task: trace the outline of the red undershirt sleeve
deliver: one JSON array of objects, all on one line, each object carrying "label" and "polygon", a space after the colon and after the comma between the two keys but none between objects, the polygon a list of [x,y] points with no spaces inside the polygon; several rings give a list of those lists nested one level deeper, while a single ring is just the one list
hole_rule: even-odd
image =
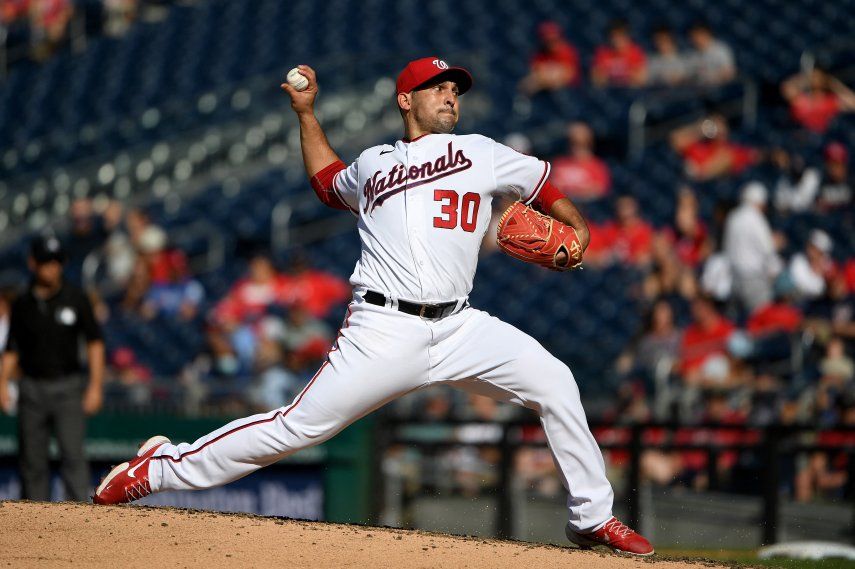
[{"label": "red undershirt sleeve", "polygon": [[347,167],[341,160],[332,163],[322,169],[314,176],[310,180],[311,185],[317,196],[321,202],[328,206],[336,209],[351,210],[335,190],[334,185],[334,179],[337,174]]},{"label": "red undershirt sleeve", "polygon": [[565,197],[564,194],[547,180],[544,184],[534,201],[532,202],[532,206],[539,211],[547,215],[550,215],[552,205],[558,200]]}]

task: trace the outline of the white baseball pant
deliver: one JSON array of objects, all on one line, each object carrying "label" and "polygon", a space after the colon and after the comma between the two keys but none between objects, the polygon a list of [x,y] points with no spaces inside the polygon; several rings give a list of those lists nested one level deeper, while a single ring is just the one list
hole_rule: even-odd
[{"label": "white baseball pant", "polygon": [[606,475],[601,452],[588,427],[575,380],[569,368],[546,351],[537,341],[510,325],[482,311],[468,307],[441,320],[429,320],[365,302],[358,294],[348,308],[347,318],[324,365],[289,406],[234,421],[192,443],[167,444],[158,449],[149,469],[152,491],[203,489],[227,484],[302,449],[326,441],[353,422],[400,396],[436,384],[444,384],[530,408],[539,414],[551,450],[568,494],[569,526],[582,533],[599,528],[612,516],[613,492]]}]

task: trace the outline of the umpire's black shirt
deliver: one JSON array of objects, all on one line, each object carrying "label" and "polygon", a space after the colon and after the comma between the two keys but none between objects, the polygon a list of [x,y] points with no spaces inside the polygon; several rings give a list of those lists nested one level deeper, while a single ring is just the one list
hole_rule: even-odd
[{"label": "umpire's black shirt", "polygon": [[46,299],[38,298],[33,291],[33,285],[13,303],[10,316],[10,326],[6,351],[17,352],[20,367],[26,377],[43,379],[57,378],[80,372],[82,368],[80,357],[80,335],[88,342],[102,339],[102,333],[94,317],[92,306],[83,291],[67,284],[63,283],[57,293]]}]

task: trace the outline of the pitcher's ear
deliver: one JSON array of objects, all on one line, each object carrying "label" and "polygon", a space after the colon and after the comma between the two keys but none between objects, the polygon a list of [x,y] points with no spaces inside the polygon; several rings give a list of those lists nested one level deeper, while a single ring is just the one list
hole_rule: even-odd
[{"label": "pitcher's ear", "polygon": [[412,101],[412,93],[399,93],[397,96],[397,103],[400,109],[405,111],[409,111],[411,107]]}]

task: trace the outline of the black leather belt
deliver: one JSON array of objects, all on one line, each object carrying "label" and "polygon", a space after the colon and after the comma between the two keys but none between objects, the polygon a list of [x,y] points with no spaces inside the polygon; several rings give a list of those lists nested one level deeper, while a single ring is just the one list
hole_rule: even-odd
[{"label": "black leather belt", "polygon": [[[430,319],[439,319],[453,314],[458,304],[458,301],[453,301],[435,304],[422,304],[401,300],[397,301],[397,309],[404,313]],[[366,302],[379,306],[385,306],[387,302],[387,298],[384,294],[374,291],[366,291],[363,297]],[[464,302],[464,306],[468,303]]]}]

